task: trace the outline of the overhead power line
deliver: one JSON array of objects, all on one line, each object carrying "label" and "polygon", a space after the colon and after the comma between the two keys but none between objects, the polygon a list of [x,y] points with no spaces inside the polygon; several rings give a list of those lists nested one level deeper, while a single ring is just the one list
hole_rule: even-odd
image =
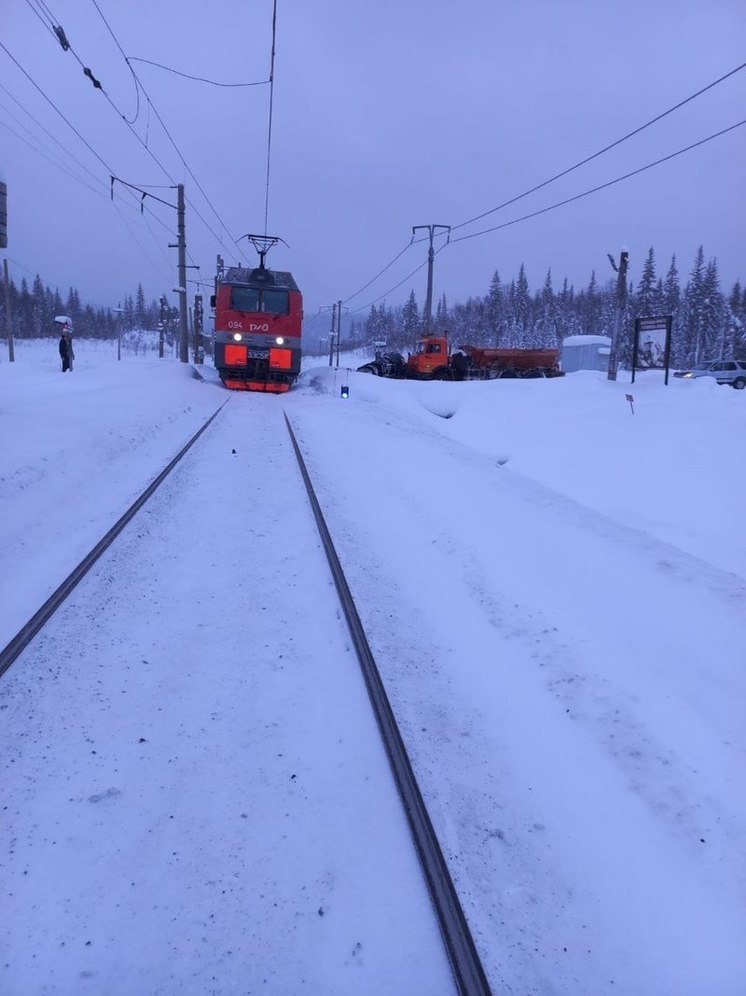
[{"label": "overhead power line", "polygon": [[75,127],[54,102],[47,95],[0,40],[0,47],[23,74],[63,120],[79,139],[88,149],[91,153],[105,168],[110,175],[113,171],[102,157]]},{"label": "overhead power line", "polygon": [[684,99],[675,105],[596,152],[533,187],[470,219],[452,227],[454,231],[471,224],[528,196],[576,170],[597,158],[648,128],[739,72],[746,68],[746,61]]},{"label": "overhead power line", "polygon": [[410,240],[396,256],[388,263],[372,278],[365,284],[355,292],[342,301],[345,304],[364,291],[373,283],[397,261],[410,247],[413,243],[415,237],[411,236]]},{"label": "overhead power line", "polygon": [[27,4],[40,20],[47,30],[49,30],[53,37],[55,37],[59,40],[58,36],[56,35],[55,28],[53,21],[48,15],[30,0],[26,0]]},{"label": "overhead power line", "polygon": [[640,174],[653,167],[662,164],[728,133],[746,124],[746,118],[736,123],[692,144],[605,183],[531,213],[493,227],[451,239],[451,244],[460,242],[499,230],[540,215],[583,198]]},{"label": "overhead power line", "polygon": [[[454,232],[506,207],[511,205],[576,170],[633,137],[736,74],[746,68],[746,63],[742,63],[660,114],[589,156],[531,188],[472,218],[451,227]],[[469,235],[451,239],[453,243],[461,241],[507,227],[581,198],[636,174],[712,139],[732,129],[725,130],[671,155],[598,187],[512,221],[504,225],[500,225]],[[410,246],[412,241],[370,280],[345,301],[351,300],[377,280]],[[370,304],[375,303],[397,288],[410,277],[406,279]],[[415,244],[428,240],[424,237],[413,240]],[[738,127],[740,123],[731,127]]]},{"label": "overhead power line", "polygon": [[[384,299],[391,293],[396,290],[409,280],[428,264],[427,258],[421,263],[410,273],[388,290],[363,306],[352,310],[356,312],[365,310],[375,304],[379,301]],[[449,244],[447,243],[434,252],[436,256]]]},{"label": "overhead power line", "polygon": [[[135,83],[137,105],[134,117],[130,120],[118,108],[100,81],[94,74],[90,67],[86,66],[69,40],[62,26],[44,0],[36,0],[36,7],[31,0],[27,0],[28,5],[35,11],[45,25],[50,28],[51,32],[65,52],[70,52],[79,64],[84,74],[96,89],[101,91],[105,98],[119,115],[129,124],[135,123],[139,115],[139,93],[136,80]],[[37,6],[43,10],[43,16],[39,12]]]},{"label": "overhead power line", "polygon": [[[746,118],[730,126],[685,147],[634,170],[583,192],[507,222],[473,233],[453,238],[436,250],[436,255],[451,245],[494,232],[533,218],[584,198],[637,175],[701,146],[746,124]],[[363,311],[395,291],[427,265],[427,259],[396,284],[364,306],[354,309],[354,312]]]},{"label": "overhead power line", "polygon": [[185,73],[151,60],[130,56],[126,58],[128,62],[139,62],[154,66],[168,72],[191,80],[206,83],[214,86],[226,88],[238,88],[269,85],[270,79],[251,82],[225,83]]},{"label": "overhead power line", "polygon": [[[96,0],[91,0],[105,25],[133,76],[137,86],[143,93],[148,103],[149,108],[152,109],[178,156],[182,164],[187,171],[225,232],[246,258],[243,248],[238,243],[231,233],[186,160],[137,74],[132,67],[128,58]],[[173,184],[177,183],[166,168],[155,155],[144,140],[139,136],[127,119],[123,118],[136,138]],[[196,207],[191,199],[187,198],[187,202],[197,216],[220,246],[228,250],[221,237],[217,235],[203,216]]]},{"label": "overhead power line", "polygon": [[[85,66],[83,61],[70,43],[63,29],[44,0],[35,0],[44,13],[43,17],[30,0],[26,0],[45,25],[51,28],[52,33],[60,43],[64,51],[70,51],[96,89],[100,90],[117,114],[125,123],[145,150],[174,185],[176,181],[166,168],[136,131],[133,126],[139,115],[141,89],[164,130],[182,163],[200,191],[226,233],[235,244],[233,237],[183,156],[152,101],[139,80],[114,32],[96,0],[92,0],[95,7],[133,76],[137,97],[137,106],[135,116],[131,119],[121,112],[90,68]],[[219,245],[226,248],[222,239],[212,228],[193,202],[189,200],[190,205],[196,216],[204,225]],[[115,171],[108,169],[110,174]]]},{"label": "overhead power line", "polygon": [[86,173],[97,183],[99,183],[105,193],[105,182],[84,164],[18,100],[5,86],[0,83],[0,89],[4,91],[7,95],[35,124],[42,131]]},{"label": "overhead power line", "polygon": [[[0,119],[0,124],[18,139],[43,158],[47,162],[54,166],[98,196],[106,197],[103,191],[94,187],[84,179],[77,175],[69,169],[67,165],[58,159],[55,153],[47,147],[39,147],[33,143],[34,136],[30,139],[19,133],[6,122]],[[10,112],[0,104],[0,107],[8,113]],[[14,118],[18,124],[25,128],[23,124]],[[26,128],[26,132],[30,131]]]},{"label": "overhead power line", "polygon": [[140,112],[140,104],[139,81],[126,56],[119,42],[98,5],[96,0],[92,0],[110,34],[126,63],[132,75],[135,86],[136,97],[137,103],[134,117],[130,120],[123,115],[122,116],[126,123],[131,125],[136,122]]},{"label": "overhead power line", "polygon": [[265,237],[267,236],[268,228],[269,195],[270,183],[270,173],[272,130],[274,85],[274,75],[276,32],[277,0],[273,0],[272,31],[269,84],[270,88],[269,101],[268,126],[267,149],[266,184],[264,230]]},{"label": "overhead power line", "polygon": [[[55,111],[91,153],[105,168],[109,176],[114,172],[106,161],[75,127],[55,103],[36,82],[0,40],[0,47],[46,101]],[[170,232],[168,226],[157,216],[152,214],[153,219]],[[103,182],[83,166],[98,183]],[[131,202],[125,202],[130,206],[135,207]],[[127,192],[133,196],[132,191]]]}]

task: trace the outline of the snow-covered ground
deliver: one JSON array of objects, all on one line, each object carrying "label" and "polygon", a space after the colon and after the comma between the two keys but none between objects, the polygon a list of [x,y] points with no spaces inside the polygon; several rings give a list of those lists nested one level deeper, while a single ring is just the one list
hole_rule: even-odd
[{"label": "snow-covered ground", "polygon": [[[447,973],[360,689],[281,423],[284,410],[295,428],[495,993],[743,996],[746,974],[746,723],[745,394],[704,380],[664,384],[657,373],[611,384],[599,373],[581,373],[550,381],[431,384],[391,382],[307,361],[298,386],[286,397],[229,394],[172,360],[116,355],[116,346],[76,343],[75,371],[61,375],[52,340],[19,346],[15,365],[0,361],[0,601],[2,646],[212,412],[229,402],[164,490],[124,534],[51,628],[31,645],[0,682],[3,822],[0,879],[6,928],[0,947],[0,990],[13,994],[95,992],[435,993],[448,990]],[[284,620],[281,634],[261,621],[269,607]]]}]

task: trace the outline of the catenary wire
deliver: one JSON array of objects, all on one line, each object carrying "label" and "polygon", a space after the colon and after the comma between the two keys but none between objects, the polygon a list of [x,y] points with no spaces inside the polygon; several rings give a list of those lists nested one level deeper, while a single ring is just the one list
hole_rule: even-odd
[{"label": "catenary wire", "polygon": [[[606,147],[538,185],[482,214],[451,228],[452,232],[512,204],[586,164],[675,111],[746,67],[745,62],[636,129]],[[453,244],[508,227],[570,203],[643,172],[731,131],[745,123],[741,121],[725,129],[638,169],[589,190],[503,224],[449,240]],[[369,304],[373,304],[385,297],[422,268],[419,268],[394,287]],[[379,277],[380,273],[361,289],[365,289]],[[428,240],[422,238],[413,240],[418,243]],[[381,273],[396,261],[397,256]],[[438,251],[446,247],[447,242]],[[354,311],[364,310],[359,308]]]},{"label": "catenary wire", "polygon": [[400,250],[394,258],[381,269],[378,273],[359,289],[342,301],[345,304],[357,296],[369,287],[373,283],[397,261],[410,247],[413,243],[414,239],[413,236],[408,243]]},{"label": "catenary wire", "polygon": [[684,99],[660,114],[603,148],[528,190],[470,219],[452,227],[452,231],[456,231],[522,199],[576,170],[621,144],[664,118],[739,72],[746,68],[746,62],[741,64]]},{"label": "catenary wire", "polygon": [[[60,23],[46,3],[41,0],[40,4],[46,10],[52,26],[52,33],[65,51],[69,51],[83,70],[85,76],[89,78],[94,87],[100,91],[118,115],[129,124],[135,123],[139,115],[140,106],[139,93],[135,79],[136,99],[136,109],[134,117],[130,119],[119,109],[100,81],[95,77],[90,68],[86,66],[71,43]],[[130,66],[130,67],[134,79],[134,74]]]},{"label": "catenary wire", "polygon": [[[168,269],[163,269],[160,263],[153,258],[138,237],[134,230],[128,223],[117,204],[115,202],[114,207],[125,227],[134,241],[144,254],[154,268],[167,280],[169,279],[168,274],[171,268],[171,261],[166,258],[166,262]],[[146,225],[149,233],[161,250],[163,251],[158,241],[146,221]]]},{"label": "catenary wire", "polygon": [[[40,94],[62,119],[91,153],[105,168],[109,175],[113,175],[113,170],[105,160],[74,126],[49,96],[44,91],[18,61],[0,40],[0,47]],[[170,232],[171,231],[165,223],[154,214],[151,216]]]},{"label": "catenary wire", "polygon": [[[133,124],[139,113],[139,88],[145,94],[148,104],[152,108],[183,164],[222,226],[234,243],[235,241],[181,153],[152,101],[139,80],[96,0],[91,0],[116,44],[134,78],[138,95],[138,109],[134,119],[130,120],[119,110],[99,82],[95,81],[93,85],[100,89],[111,106],[127,125],[140,143],[174,185],[176,181],[134,129]],[[225,243],[215,232],[193,202],[187,198],[188,202],[195,214],[219,244],[225,249]],[[95,79],[66,39],[67,47],[90,78]],[[56,20],[45,3],[52,25]],[[60,40],[58,35],[53,31],[54,36]],[[109,169],[110,175],[115,171]],[[81,139],[80,133],[75,131]]]},{"label": "catenary wire", "polygon": [[268,129],[267,146],[266,187],[265,200],[264,235],[267,238],[268,228],[271,151],[274,89],[274,76],[276,33],[277,0],[273,0],[272,35],[269,86],[270,90],[269,97]]},{"label": "catenary wire", "polygon": [[140,109],[140,86],[139,81],[132,67],[117,38],[100,8],[96,0],[92,0],[103,21],[113,40],[125,61],[132,75],[135,86],[137,101],[136,112],[134,118],[130,121],[126,118],[123,119],[129,124],[134,124],[139,115]]},{"label": "catenary wire", "polygon": [[[458,237],[443,245],[435,251],[436,256],[448,246],[500,230],[549,212],[563,206],[610,187],[701,146],[746,124],[746,118],[730,126],[685,147],[605,183],[531,213],[493,227]],[[355,312],[362,311],[381,300],[397,289],[426,265],[426,260],[413,271],[386,292],[364,306],[354,309]]]},{"label": "catenary wire", "polygon": [[[578,169],[638,134],[726,80],[746,68],[746,63],[742,63],[663,112],[625,135],[589,156],[531,188],[472,218],[451,227],[451,232],[461,229],[530,195]],[[416,239],[412,239],[405,248],[368,282],[356,292],[345,299],[345,303],[351,300],[373,283],[396,262],[401,255],[413,244],[418,244],[429,240],[426,236]],[[465,236],[450,240],[455,242],[462,241],[473,236]],[[486,229],[486,233],[506,226],[496,226],[496,229]],[[440,237],[445,233],[436,233],[436,238]],[[524,218],[536,216],[531,213]],[[387,294],[398,288],[394,287]],[[569,203],[570,199],[561,203]],[[515,224],[518,219],[517,220],[508,224]],[[552,210],[547,208],[542,211]]]},{"label": "catenary wire", "polygon": [[[105,199],[105,192],[94,187],[84,179],[74,173],[62,162],[57,157],[49,148],[39,147],[33,144],[33,135],[31,140],[18,132],[5,121],[0,120],[0,124],[10,132],[17,139],[25,144],[48,163],[56,167],[63,172],[69,177],[82,185],[96,195]],[[0,103],[0,109],[8,113],[7,109]],[[19,123],[22,127],[26,127]]]},{"label": "catenary wire", "polygon": [[27,4],[40,20],[46,29],[50,31],[51,35],[57,39],[57,36],[54,30],[54,24],[52,20],[44,15],[30,0],[26,0]]},{"label": "catenary wire", "polygon": [[[391,293],[400,287],[426,266],[428,261],[426,260],[421,263],[410,273],[383,294],[380,295],[363,306],[353,309],[352,313],[363,311],[380,301],[384,299]],[[447,244],[445,244],[435,251],[436,256],[445,248]]]},{"label": "catenary wire", "polygon": [[23,67],[2,42],[0,40],[0,47],[23,74],[32,84],[35,88],[53,108],[57,113],[97,160],[102,164],[110,175],[114,172],[111,168],[101,156],[70,121],[51,99],[47,95],[31,76]]},{"label": "catenary wire", "polygon": [[27,267],[15,260],[8,256],[5,256],[9,263],[32,276],[38,275],[33,271]]},{"label": "catenary wire", "polygon": [[450,244],[461,242],[505,228],[545,213],[578,200],[628,179],[703,145],[746,124],[746,118],[730,126],[685,147],[605,183],[598,185],[583,192],[536,211],[496,226],[458,237],[451,240]]},{"label": "catenary wire", "polygon": [[188,74],[164,65],[156,61],[130,56],[125,56],[128,62],[139,62],[157,67],[163,70],[194,81],[203,82],[214,86],[226,88],[239,88],[268,85],[271,81],[269,79],[251,82],[227,83],[223,83],[201,77]]},{"label": "catenary wire", "polygon": [[[244,250],[233,236],[185,159],[147,91],[132,66],[113,30],[109,24],[96,0],[92,0],[93,4],[115,42],[120,52],[135,80],[137,85],[146,98],[149,108],[153,111],[177,154],[182,164],[192,179],[225,232],[231,240],[239,249],[246,259]],[[175,184],[174,179],[148,146],[137,133],[129,122],[124,119],[139,142],[159,166],[166,176]],[[190,199],[186,198],[192,209],[221,247],[227,250],[224,242],[215,232]]]},{"label": "catenary wire", "polygon": [[105,190],[106,188],[105,182],[76,157],[62,142],[39,121],[5,86],[0,82],[0,87],[29,118],[54,142],[86,173]]}]

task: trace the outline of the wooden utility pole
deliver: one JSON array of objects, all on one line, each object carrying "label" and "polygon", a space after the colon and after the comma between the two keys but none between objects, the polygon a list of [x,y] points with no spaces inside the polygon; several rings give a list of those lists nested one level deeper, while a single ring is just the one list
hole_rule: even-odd
[{"label": "wooden utility pole", "polygon": [[332,305],[332,316],[329,343],[329,367],[333,367],[334,349],[335,331],[336,321],[337,305],[336,303]]},{"label": "wooden utility pole", "polygon": [[617,380],[617,358],[618,344],[621,337],[622,324],[626,308],[627,292],[627,283],[626,278],[629,253],[623,249],[620,254],[620,261],[618,267],[610,253],[608,257],[613,268],[617,273],[616,304],[615,321],[611,341],[607,379],[613,381]]},{"label": "wooden utility pole", "polygon": [[123,310],[121,307],[121,302],[119,302],[118,307],[114,310],[117,317],[116,321],[117,323],[117,357],[118,361],[121,361],[121,349],[122,327],[122,318]]},{"label": "wooden utility pole", "polygon": [[430,336],[432,327],[432,309],[434,252],[433,242],[436,229],[442,229],[447,230],[449,234],[452,226],[444,225],[433,224],[427,225],[413,226],[412,230],[413,236],[419,229],[427,229],[429,233],[428,267],[427,290],[425,309],[425,334]]},{"label": "wooden utility pole", "polygon": [[159,333],[159,358],[163,359],[164,355],[165,316],[165,310],[167,303],[165,296],[160,297],[160,310]]},{"label": "wooden utility pole", "polygon": [[3,259],[4,283],[4,292],[5,306],[6,324],[8,340],[9,358],[9,362],[14,362],[14,344],[12,318],[10,294],[10,286],[7,259]]},{"label": "wooden utility pole", "polygon": [[339,368],[340,354],[341,330],[341,322],[343,305],[341,299],[337,303],[337,328],[336,351],[336,368]]},{"label": "wooden utility pole", "polygon": [[[179,341],[175,345],[177,354],[182,362],[188,363],[188,334],[186,274],[185,201],[185,189],[183,184],[177,184],[177,243],[169,243],[169,248],[178,248],[178,271],[179,287],[173,289],[179,293]],[[139,192],[143,201],[145,197],[149,197],[173,209],[173,205],[132,184],[126,182],[115,176],[111,176],[111,195],[113,200],[114,183],[118,182],[131,189]],[[160,355],[163,356],[162,341]],[[169,316],[170,327],[172,321]]]},{"label": "wooden utility pole", "polygon": [[204,360],[204,352],[202,346],[203,320],[203,302],[201,294],[196,294],[194,299],[193,347],[195,364],[202,364]]},{"label": "wooden utility pole", "polygon": [[180,330],[179,345],[179,357],[181,362],[188,363],[188,333],[186,283],[186,249],[185,226],[185,203],[184,184],[179,184],[177,188],[178,236],[179,301]]}]

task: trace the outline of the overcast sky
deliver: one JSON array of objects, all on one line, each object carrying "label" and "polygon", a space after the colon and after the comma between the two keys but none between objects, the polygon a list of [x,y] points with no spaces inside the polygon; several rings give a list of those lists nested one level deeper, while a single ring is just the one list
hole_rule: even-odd
[{"label": "overcast sky", "polygon": [[[426,257],[426,244],[414,244],[372,286],[353,296],[409,243],[413,225],[460,225],[584,159],[740,65],[745,60],[746,10],[742,0],[631,0],[623,5],[587,0],[426,0],[363,2],[278,0],[273,132],[268,231],[289,243],[273,251],[270,264],[293,272],[305,295],[307,318],[339,298],[363,317],[374,298],[400,304],[412,288],[423,305],[426,269],[405,280]],[[233,239],[264,230],[268,87],[221,88],[183,78],[142,62],[131,62],[155,110],[139,92],[139,117],[128,127],[138,108],[133,77],[120,52],[220,82],[251,82],[268,78],[272,0],[216,5],[179,0],[53,0],[46,8],[62,26],[75,52],[64,52],[41,15],[41,0],[4,0],[0,41],[101,158],[96,158],[1,48],[0,61],[0,175],[9,186],[9,266],[15,280],[38,273],[64,294],[72,283],[94,304],[114,306],[141,281],[149,299],[176,287],[175,211],[149,199],[142,217],[136,200],[117,184],[114,203],[109,199],[110,172],[135,185],[167,185],[150,193],[176,203],[170,182],[186,183],[188,250],[203,280],[212,281],[218,251],[231,263],[242,257]],[[613,276],[606,254],[629,248],[631,281],[637,281],[649,246],[655,246],[661,276],[675,251],[685,279],[701,242],[708,258],[717,256],[724,291],[746,276],[744,263],[746,127],[741,127],[663,165],[545,215],[448,246],[435,260],[435,298],[444,292],[452,303],[486,291],[495,268],[509,282],[524,261],[532,291],[540,288],[550,266],[556,289],[565,276],[579,289],[595,270],[601,282]],[[554,204],[690,145],[746,117],[746,70],[742,70],[662,121],[554,184],[451,234],[454,240]],[[86,79],[76,55],[101,83],[112,103]],[[164,135],[158,112],[187,165]],[[59,148],[41,126],[61,142],[77,162]]]}]

